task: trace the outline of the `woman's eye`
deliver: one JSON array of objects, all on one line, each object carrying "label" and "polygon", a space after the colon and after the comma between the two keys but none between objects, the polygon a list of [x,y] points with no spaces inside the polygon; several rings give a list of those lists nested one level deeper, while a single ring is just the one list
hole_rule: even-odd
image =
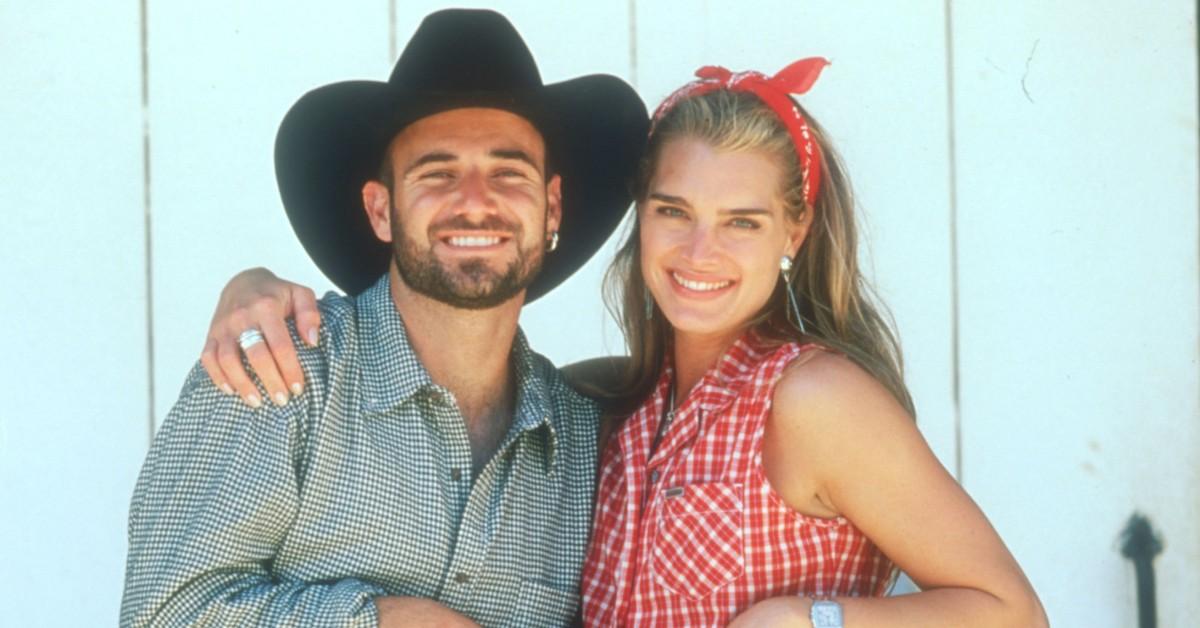
[{"label": "woman's eye", "polygon": [[656,213],[663,216],[670,217],[685,217],[686,213],[678,207],[662,205],[656,208]]},{"label": "woman's eye", "polygon": [[729,223],[733,226],[740,229],[757,229],[761,226],[756,221],[745,218],[735,218]]}]

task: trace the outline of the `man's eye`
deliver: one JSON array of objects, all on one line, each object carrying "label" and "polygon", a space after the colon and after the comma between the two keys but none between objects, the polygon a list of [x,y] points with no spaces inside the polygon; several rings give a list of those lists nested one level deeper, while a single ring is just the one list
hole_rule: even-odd
[{"label": "man's eye", "polygon": [[446,170],[434,170],[422,173],[421,173],[418,178],[424,180],[448,180],[454,178],[454,173]]},{"label": "man's eye", "polygon": [[501,169],[495,172],[495,176],[498,178],[526,178],[525,173],[521,170],[509,168]]},{"label": "man's eye", "polygon": [[670,217],[686,217],[686,213],[681,209],[677,207],[665,205],[661,205],[656,208],[656,213],[663,216]]}]

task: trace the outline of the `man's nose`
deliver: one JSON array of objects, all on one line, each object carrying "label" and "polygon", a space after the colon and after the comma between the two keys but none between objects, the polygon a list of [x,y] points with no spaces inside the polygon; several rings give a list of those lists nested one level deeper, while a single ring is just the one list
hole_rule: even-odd
[{"label": "man's nose", "polygon": [[481,214],[494,213],[497,208],[496,200],[489,186],[485,173],[472,169],[463,173],[459,186],[459,200],[457,209],[460,213],[469,214],[477,213]]}]

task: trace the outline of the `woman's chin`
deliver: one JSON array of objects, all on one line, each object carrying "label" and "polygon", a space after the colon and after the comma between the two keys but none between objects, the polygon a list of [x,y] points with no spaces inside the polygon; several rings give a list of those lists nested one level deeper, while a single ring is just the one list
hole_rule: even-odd
[{"label": "woman's chin", "polygon": [[749,320],[739,320],[729,316],[728,310],[709,311],[706,309],[687,308],[668,313],[667,318],[677,336],[686,336],[707,338],[716,337],[733,337],[739,335]]}]

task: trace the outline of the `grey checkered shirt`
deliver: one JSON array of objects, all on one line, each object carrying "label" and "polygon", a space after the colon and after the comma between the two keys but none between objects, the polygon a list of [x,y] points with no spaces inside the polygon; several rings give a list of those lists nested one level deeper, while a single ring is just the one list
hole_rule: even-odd
[{"label": "grey checkered shirt", "polygon": [[320,347],[298,349],[307,380],[306,392],[282,408],[266,405],[257,411],[216,389],[198,367],[192,371],[177,402],[154,440],[132,498],[129,527],[130,544],[121,614],[121,626],[171,625],[376,626],[374,598],[385,594],[431,598],[486,625],[547,626],[571,623],[578,607],[578,580],[589,534],[596,460],[597,406],[572,391],[548,360],[530,351],[519,331],[510,356],[518,387],[515,420],[495,456],[472,482],[472,458],[464,421],[449,391],[433,383],[413,352],[384,278],[356,299],[329,294],[320,303],[323,325]]}]

